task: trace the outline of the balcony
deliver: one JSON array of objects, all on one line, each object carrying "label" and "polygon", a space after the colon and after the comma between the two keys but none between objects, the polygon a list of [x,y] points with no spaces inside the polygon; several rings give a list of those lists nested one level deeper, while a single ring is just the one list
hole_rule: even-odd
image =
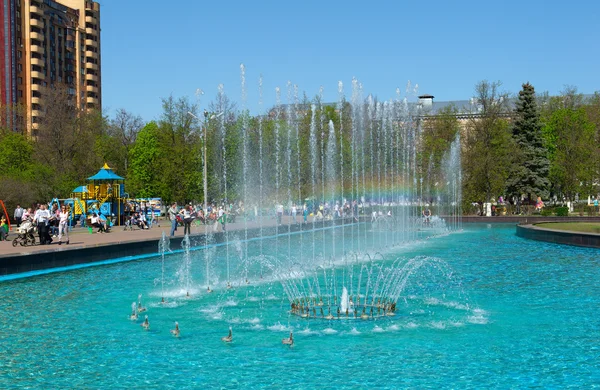
[{"label": "balcony", "polygon": [[91,74],[86,74],[85,76],[85,80],[96,81],[96,82],[99,81],[99,77],[97,75]]},{"label": "balcony", "polygon": [[31,4],[30,8],[30,12],[31,14],[35,14],[41,16],[45,15],[44,14],[43,10],[38,6],[33,4]]},{"label": "balcony", "polygon": [[89,28],[91,27],[86,27],[85,31],[87,36],[91,35],[96,36],[98,35],[98,31],[97,29]]},{"label": "balcony", "polygon": [[89,103],[93,104],[96,104],[98,101],[98,99],[93,97],[86,97],[86,103],[91,104]]},{"label": "balcony", "polygon": [[33,26],[41,28],[45,27],[44,26],[43,21],[40,19],[31,18],[30,21],[30,25]]},{"label": "balcony", "polygon": [[84,89],[88,92],[96,92],[98,91],[98,87],[89,85],[86,85],[86,89]]},{"label": "balcony", "polygon": [[85,16],[85,22],[88,23],[97,23],[96,17],[92,16]]},{"label": "balcony", "polygon": [[34,78],[36,78],[42,80],[46,78],[44,74],[42,72],[36,71],[32,71],[31,73],[31,77]]},{"label": "balcony", "polygon": [[32,57],[31,60],[31,64],[39,66],[44,67],[45,65],[43,60],[39,58],[36,58]]},{"label": "balcony", "polygon": [[86,39],[85,42],[86,45],[95,47],[97,48],[98,46],[98,42],[91,39]]},{"label": "balcony", "polygon": [[40,46],[36,45],[31,45],[31,51],[36,53],[43,54],[44,54],[44,48]]},{"label": "balcony", "polygon": [[40,84],[31,84],[31,87],[32,91],[40,91],[42,87]]},{"label": "balcony", "polygon": [[85,64],[85,68],[87,69],[98,70],[98,65],[93,63],[90,63],[86,62]]},{"label": "balcony", "polygon": [[40,41],[44,41],[44,35],[41,33],[32,31],[30,34],[30,38],[35,39]]},{"label": "balcony", "polygon": [[97,57],[97,53],[94,53],[96,52],[86,50],[85,52],[85,56],[88,57],[96,58]]},{"label": "balcony", "polygon": [[43,112],[39,110],[32,110],[31,112],[31,116],[34,117],[41,117],[43,116]]},{"label": "balcony", "polygon": [[32,97],[31,103],[34,104],[40,104],[41,100],[41,98],[39,97],[34,97],[36,96]]}]

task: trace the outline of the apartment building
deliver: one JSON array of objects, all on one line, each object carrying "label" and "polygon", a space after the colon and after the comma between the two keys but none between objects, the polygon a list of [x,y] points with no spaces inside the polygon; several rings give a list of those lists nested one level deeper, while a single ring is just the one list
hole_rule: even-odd
[{"label": "apartment building", "polygon": [[24,121],[28,132],[34,137],[43,115],[41,93],[46,86],[64,84],[79,109],[101,109],[101,75],[100,4],[94,1],[78,0],[0,0],[0,82],[1,91],[0,106],[7,111],[1,115],[11,115],[9,107],[21,104],[26,110]]}]

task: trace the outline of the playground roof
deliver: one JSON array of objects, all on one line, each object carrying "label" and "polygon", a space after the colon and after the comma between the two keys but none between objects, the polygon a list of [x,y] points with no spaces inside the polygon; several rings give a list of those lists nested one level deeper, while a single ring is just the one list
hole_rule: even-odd
[{"label": "playground roof", "polygon": [[106,181],[117,180],[124,180],[124,178],[119,176],[113,172],[111,168],[105,163],[103,167],[99,170],[97,174],[86,179],[89,181],[108,180]]},{"label": "playground roof", "polygon": [[88,191],[86,186],[81,186],[76,188],[71,192],[76,193],[87,193]]}]

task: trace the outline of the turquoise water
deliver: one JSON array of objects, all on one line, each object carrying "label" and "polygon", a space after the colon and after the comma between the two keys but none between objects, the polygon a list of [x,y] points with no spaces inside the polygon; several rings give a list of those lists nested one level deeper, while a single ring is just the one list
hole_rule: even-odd
[{"label": "turquoise water", "polygon": [[[180,278],[183,254],[168,255],[165,261],[165,293],[168,303],[161,306],[161,257],[0,282],[0,388],[22,387],[41,388],[112,388],[135,387],[186,388],[449,388],[592,388],[600,385],[600,251],[593,249],[560,246],[516,238],[514,226],[465,225],[464,231],[420,240],[416,243],[393,248],[372,257],[386,267],[398,259],[426,258],[431,260],[415,272],[400,299],[395,317],[367,321],[304,319],[288,314],[289,302],[280,282],[268,267],[282,258],[280,267],[291,268],[320,256],[323,239],[329,256],[342,253],[342,231],[315,233],[315,250],[312,233],[262,242],[264,260],[241,262],[237,259],[246,251],[243,242],[208,250],[212,294],[205,293],[205,251],[191,251],[191,279]],[[148,311],[150,331],[142,330],[143,314],[136,322],[128,319],[131,304],[140,294]],[[346,228],[343,238],[347,248],[360,246],[360,240]],[[258,241],[249,244],[248,253],[253,257],[262,249]],[[181,337],[176,339],[169,334],[176,320],[180,323]],[[295,342],[293,349],[281,344],[293,329]],[[228,344],[220,341],[232,326],[234,341]],[[344,264],[335,267],[338,280],[344,277]],[[184,281],[190,280],[191,297],[186,299]],[[225,289],[228,280],[235,288]]]}]

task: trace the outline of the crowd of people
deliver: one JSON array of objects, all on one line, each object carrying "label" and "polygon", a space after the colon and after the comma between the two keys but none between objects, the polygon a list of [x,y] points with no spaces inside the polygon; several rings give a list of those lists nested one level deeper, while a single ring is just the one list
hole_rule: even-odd
[{"label": "crowd of people", "polygon": [[[66,204],[59,205],[58,203],[48,204],[41,203],[28,208],[24,208],[17,204],[13,214],[13,224],[17,231],[23,225],[32,226],[32,230],[36,232],[39,239],[39,245],[51,245],[56,238],[59,245],[70,243],[69,232],[72,227],[76,222],[69,206]],[[96,210],[91,210],[88,215],[82,215],[80,222],[82,227],[87,225],[88,227],[98,229],[98,232],[108,232],[113,222]],[[8,237],[9,228],[6,217],[3,214],[0,218],[0,239],[5,241]],[[28,231],[22,234],[30,234]],[[31,240],[35,239],[32,235]]]},{"label": "crowd of people", "polygon": [[[60,206],[56,203],[50,208],[45,204],[41,204],[25,209],[18,204],[15,209],[13,215],[13,221],[17,228],[26,223],[34,226],[39,238],[40,245],[49,245],[58,237],[58,244],[61,245],[64,237],[66,244],[69,244],[69,239],[68,230],[69,232],[70,210],[64,205]],[[0,239],[6,240],[9,230],[7,220],[5,216],[0,216]]]}]

